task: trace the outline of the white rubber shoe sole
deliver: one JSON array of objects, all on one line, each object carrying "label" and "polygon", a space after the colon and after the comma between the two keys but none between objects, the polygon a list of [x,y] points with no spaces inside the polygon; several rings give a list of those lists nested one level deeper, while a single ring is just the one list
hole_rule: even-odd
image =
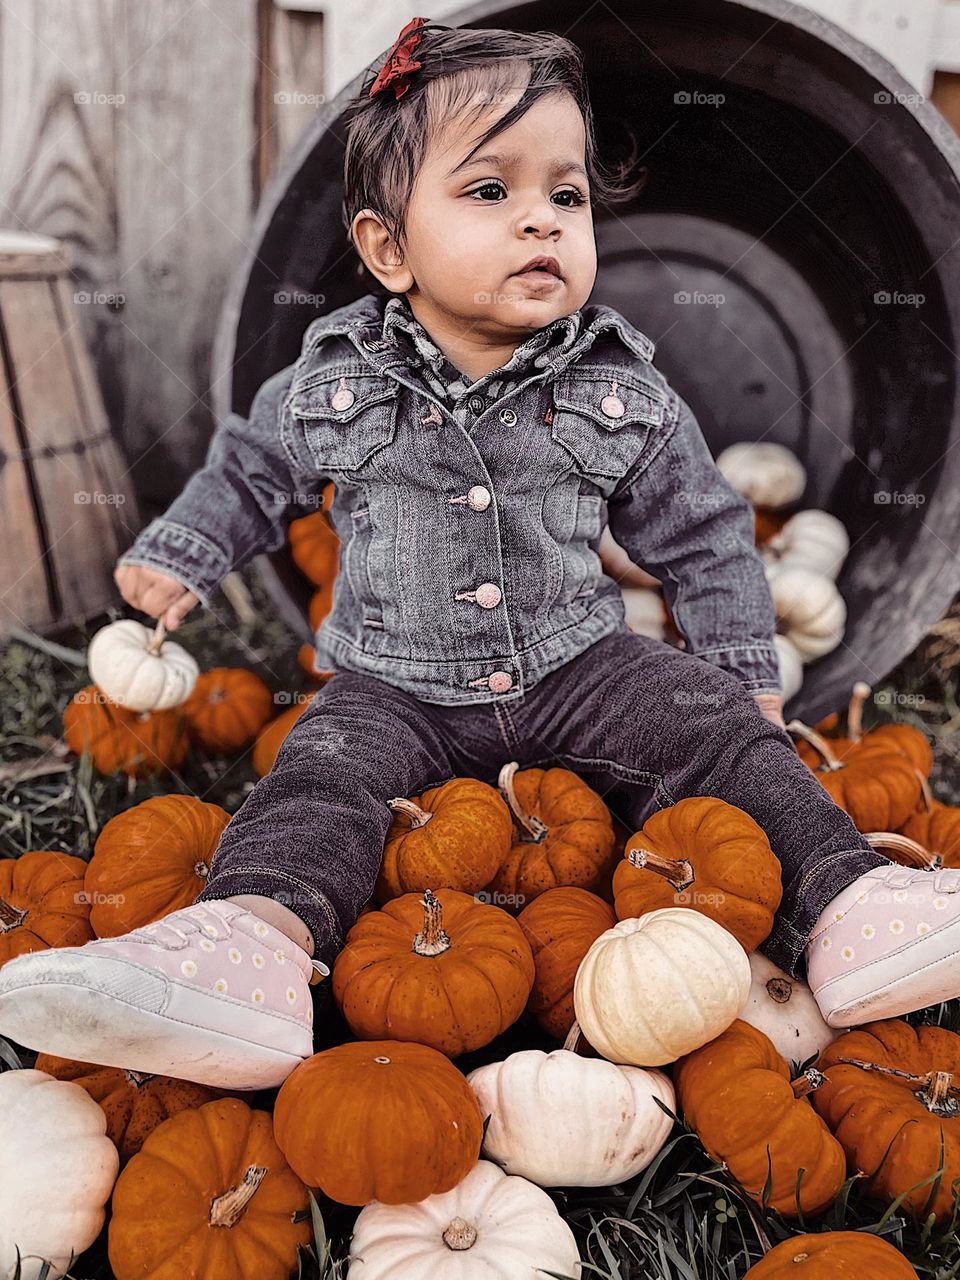
[{"label": "white rubber shoe sole", "polygon": [[312,1034],[295,1020],[180,985],[153,970],[125,961],[82,955],[81,949],[33,953],[9,962],[0,971],[0,1033],[26,1047],[69,1058],[151,1074],[166,1075],[214,1087],[244,1091],[277,1086],[313,1051]]}]

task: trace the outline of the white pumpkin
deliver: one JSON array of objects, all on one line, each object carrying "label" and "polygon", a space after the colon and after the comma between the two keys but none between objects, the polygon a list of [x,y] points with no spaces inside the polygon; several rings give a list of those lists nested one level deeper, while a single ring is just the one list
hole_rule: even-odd
[{"label": "white pumpkin", "polygon": [[491,1162],[483,1160],[451,1191],[433,1195],[415,1204],[385,1205],[375,1201],[363,1208],[356,1220],[350,1251],[348,1280],[543,1280],[546,1272],[577,1278],[581,1275],[579,1253],[572,1231],[558,1213],[550,1197],[530,1181],[506,1174]]},{"label": "white pumpkin", "polygon": [[633,562],[628,553],[614,538],[608,525],[603,528],[599,545],[599,553],[604,573],[608,575],[623,588],[630,587],[655,588],[660,586],[660,580],[647,572]]},{"label": "white pumpkin", "polygon": [[598,937],[582,960],[575,977],[573,998],[576,1018],[589,1043],[612,1062],[654,1067],[671,1062],[718,1036],[735,1020],[749,995],[750,968],[746,953],[733,935],[709,917],[685,907],[670,907],[622,920]]},{"label": "white pumpkin", "polygon": [[135,711],[148,711],[169,709],[183,703],[191,695],[199,673],[197,663],[183,647],[164,638],[162,624],[155,632],[135,620],[125,619],[110,624],[96,633],[88,648],[88,667],[92,680],[110,700]]},{"label": "white pumpkin", "polygon": [[106,1114],[84,1089],[72,1082],[58,1080],[44,1072],[24,1069],[0,1072],[0,1280],[10,1280],[16,1273],[16,1250],[21,1251],[21,1280],[36,1280],[48,1261],[50,1280],[64,1275],[72,1252],[77,1256],[92,1245],[103,1225],[105,1205],[113,1189],[119,1166],[118,1150],[106,1135]]},{"label": "white pumpkin", "polygon": [[753,505],[773,510],[786,506],[800,498],[806,485],[806,474],[803,465],[789,449],[779,443],[760,441],[736,443],[723,450],[716,460],[717,466],[732,487],[749,499]]},{"label": "white pumpkin", "polygon": [[850,549],[849,537],[843,523],[830,513],[815,509],[798,511],[762,547],[761,554],[765,562],[783,568],[805,568],[835,580]]},{"label": "white pumpkin", "polygon": [[658,1098],[671,1110],[676,1110],[672,1084],[662,1072],[581,1056],[564,1048],[547,1053],[539,1050],[518,1051],[503,1061],[476,1068],[467,1078],[477,1096],[484,1116],[489,1115],[482,1152],[510,1174],[518,1174],[542,1186],[609,1186],[634,1176],[647,1166],[667,1140],[673,1123],[653,1099]]},{"label": "white pumpkin", "polygon": [[623,587],[622,592],[624,604],[626,625],[633,632],[663,641],[666,639],[666,610],[659,592],[643,587]]},{"label": "white pumpkin", "polygon": [[803,679],[803,660],[797,648],[786,635],[776,634],[773,638],[778,657],[780,678],[785,702],[794,696],[802,687]]},{"label": "white pumpkin", "polygon": [[803,1062],[832,1042],[841,1033],[827,1025],[808,986],[800,980],[791,977],[760,952],[754,952],[749,958],[752,978],[749,996],[740,1018],[764,1033],[787,1062]]},{"label": "white pumpkin", "polygon": [[835,584],[831,579],[804,568],[780,568],[767,565],[766,571],[777,618],[778,630],[788,638],[798,651],[805,664],[834,650],[842,640],[846,623],[846,605]]}]

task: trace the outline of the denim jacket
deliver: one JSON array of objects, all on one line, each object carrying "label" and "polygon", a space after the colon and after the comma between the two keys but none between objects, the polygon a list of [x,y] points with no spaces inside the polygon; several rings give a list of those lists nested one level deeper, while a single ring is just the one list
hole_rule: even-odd
[{"label": "denim jacket", "polygon": [[431,702],[453,705],[517,699],[541,678],[626,622],[620,587],[603,570],[597,549],[604,524],[636,563],[658,577],[688,651],[731,672],[750,693],[781,692],[772,598],[755,544],[752,508],[720,475],[691,409],[653,364],[654,343],[611,307],[592,304],[550,326],[549,341],[539,341],[455,396],[441,395],[417,344],[391,339],[386,298],[369,294],[309,323],[298,359],[261,384],[247,418],[231,412],[214,435],[206,461],[167,511],[144,530],[121,562],[148,565],[174,575],[206,604],[226,574],[260,552],[281,547],[289,520],[311,508],[330,479],[336,485],[330,516],[342,545],[332,607],[316,635],[317,667],[367,672]]}]

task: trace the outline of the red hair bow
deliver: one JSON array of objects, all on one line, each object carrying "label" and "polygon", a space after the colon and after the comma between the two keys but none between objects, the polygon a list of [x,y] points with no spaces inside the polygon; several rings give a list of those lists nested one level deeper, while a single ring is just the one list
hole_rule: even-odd
[{"label": "red hair bow", "polygon": [[409,87],[409,75],[422,68],[422,63],[413,60],[412,54],[423,38],[421,29],[426,21],[423,17],[416,17],[404,26],[389,52],[384,63],[369,92],[370,97],[386,90],[393,84],[396,99],[400,98]]}]

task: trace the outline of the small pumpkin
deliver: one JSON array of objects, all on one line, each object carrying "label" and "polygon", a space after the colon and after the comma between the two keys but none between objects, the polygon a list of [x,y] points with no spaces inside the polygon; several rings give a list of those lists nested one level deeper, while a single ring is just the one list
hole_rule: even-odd
[{"label": "small pumpkin", "polygon": [[55,947],[80,946],[94,937],[90,921],[90,907],[84,892],[84,875],[87,865],[83,859],[55,851],[31,851],[11,859],[0,859],[0,965],[20,955]]},{"label": "small pumpkin", "polygon": [[323,493],[323,506],[320,510],[292,521],[287,529],[292,561],[315,587],[331,586],[339,567],[340,541],[327,513],[332,498],[333,484],[328,484]]},{"label": "small pumpkin", "polygon": [[[105,1133],[106,1119],[100,1107],[77,1085],[56,1079],[40,1070],[23,1069],[0,1072],[0,1150],[5,1168],[0,1176],[0,1276],[36,1280],[42,1273],[54,1279],[64,1275],[71,1258],[90,1247],[99,1234],[105,1218],[105,1206],[115,1182],[119,1164],[118,1152]],[[16,1256],[18,1248],[23,1261],[18,1270]]]},{"label": "small pumpkin", "polygon": [[234,1098],[220,1098],[170,1117],[149,1134],[140,1151],[132,1157],[116,1181],[108,1237],[108,1258],[116,1280],[227,1280],[287,1280],[297,1263],[297,1249],[312,1241],[307,1190],[288,1165],[273,1136],[271,1116]]},{"label": "small pumpkin", "polygon": [[573,990],[575,975],[581,961],[597,937],[616,924],[616,916],[611,907],[599,897],[581,889],[566,886],[547,890],[521,911],[517,919],[533,953],[535,975],[528,1005],[542,1029],[562,1042],[574,1023]]},{"label": "small pumpkin", "polygon": [[96,685],[89,685],[75,695],[64,711],[64,738],[69,749],[77,755],[89,755],[94,767],[103,774],[124,773],[131,777],[140,778],[179,767],[187,754],[189,743],[183,718],[178,709],[137,712],[110,702]]},{"label": "small pumpkin", "polygon": [[280,1087],[274,1110],[276,1140],[294,1170],[309,1186],[318,1186],[333,1199],[344,1205],[364,1205],[375,1199],[389,1205],[413,1202],[452,1189],[475,1167],[481,1147],[482,1119],[476,1097],[462,1074],[443,1054],[422,1044],[393,1041],[349,1042],[313,1055],[295,1068]]},{"label": "small pumpkin", "polygon": [[762,554],[764,561],[782,568],[793,567],[804,568],[836,581],[850,548],[849,536],[843,522],[823,510],[810,509],[796,512],[765,543]]},{"label": "small pumpkin", "polygon": [[383,858],[374,893],[380,903],[410,892],[421,892],[429,885],[436,884],[474,894],[494,878],[512,844],[513,824],[510,810],[495,788],[479,780],[462,776],[409,798],[395,797],[386,802],[395,815],[386,836]]},{"label": "small pumpkin", "polygon": [[41,1052],[36,1059],[36,1068],[58,1079],[70,1081],[80,1086],[102,1109],[106,1118],[106,1134],[117,1147],[122,1164],[138,1152],[149,1134],[165,1120],[183,1110],[196,1108],[219,1096],[218,1091],[192,1082],[67,1059]]},{"label": "small pumpkin", "polygon": [[772,441],[737,442],[725,448],[717,457],[716,464],[724,477],[733,488],[749,499],[754,506],[774,511],[784,508],[801,497],[806,485],[806,472],[801,462],[786,446]]},{"label": "small pumpkin", "polygon": [[534,979],[534,957],[519,925],[508,913],[456,890],[438,889],[436,893],[410,894],[388,901],[381,911],[366,913],[356,921],[335,961],[332,978],[333,995],[353,1033],[363,1039],[392,1039],[423,1043],[453,1057],[483,1046],[512,1024],[524,1010]]},{"label": "small pumpkin", "polygon": [[256,673],[244,668],[216,667],[200,675],[192,694],[182,707],[191,738],[206,750],[218,754],[229,755],[246,749],[274,713],[274,700],[270,689]]},{"label": "small pumpkin", "polygon": [[595,941],[579,966],[574,985],[574,1005],[578,1024],[592,1046],[612,1062],[643,1066],[667,1064],[718,1035],[735,1019],[748,998],[751,976],[747,955],[732,934],[704,914],[680,907],[666,908],[620,921]]},{"label": "small pumpkin", "polygon": [[257,735],[252,752],[251,760],[254,771],[259,777],[263,777],[272,770],[281,746],[290,731],[312,702],[312,695],[302,700],[296,696],[293,705],[265,725]]},{"label": "small pumpkin", "polygon": [[744,1280],[919,1280],[917,1272],[891,1243],[867,1231],[826,1231],[822,1233],[793,1236],[770,1249],[745,1275]]},{"label": "small pumpkin", "polygon": [[900,1019],[871,1022],[838,1038],[821,1054],[820,1064],[827,1081],[812,1098],[815,1108],[844,1147],[851,1169],[864,1172],[868,1194],[888,1203],[930,1177],[939,1168],[941,1141],[945,1168],[938,1188],[931,1183],[908,1192],[903,1205],[922,1216],[932,1212],[940,1222],[950,1218],[953,1206],[952,1183],[960,1177],[960,1036],[941,1026],[913,1027]]},{"label": "small pumpkin", "polygon": [[176,794],[148,799],[113,817],[102,828],[86,871],[83,887],[91,905],[90,923],[98,937],[116,937],[194,903],[204,887],[212,864],[214,853],[230,815],[221,807],[190,796]]},{"label": "small pumpkin", "polygon": [[509,1173],[524,1176],[540,1186],[608,1186],[627,1180],[646,1168],[666,1142],[674,1124],[656,1100],[672,1111],[676,1108],[673,1087],[662,1072],[585,1057],[563,1048],[552,1051],[522,1050],[501,1061],[478,1067],[467,1078],[478,1098],[482,1114],[489,1116],[482,1153]]},{"label": "small pumpkin", "polygon": [[599,795],[573,771],[561,767],[519,769],[515,761],[502,767],[497,784],[515,819],[517,835],[500,869],[488,888],[497,904],[513,904],[518,910],[548,889],[564,885],[593,890],[601,884],[614,852],[614,833],[611,813]]},{"label": "small pumpkin", "polygon": [[845,602],[832,579],[805,568],[767,565],[766,574],[776,614],[778,632],[786,635],[806,663],[830,653],[840,644],[845,631],[847,612]]},{"label": "small pumpkin", "polygon": [[[818,1213],[830,1204],[846,1178],[844,1151],[805,1097],[823,1078],[813,1071],[791,1083],[789,1067],[763,1032],[738,1019],[721,1035],[678,1061],[673,1073],[680,1107],[711,1158],[725,1163],[750,1196],[759,1203],[769,1175],[768,1205],[788,1217],[797,1216],[797,1199],[802,1213]],[[797,1191],[799,1170],[805,1170]]]},{"label": "small pumpkin", "polygon": [[[848,701],[846,734],[840,733],[838,716],[831,717],[816,727],[817,732],[828,741],[830,751],[840,760],[869,751],[878,750],[907,757],[926,780],[934,767],[932,748],[925,734],[915,726],[904,723],[885,723],[867,731],[863,731],[862,716],[865,702],[873,694],[870,685],[863,681],[856,681]],[[797,754],[814,770],[821,765],[823,755],[814,742],[802,739],[796,743]]]},{"label": "small pumpkin", "polygon": [[900,834],[922,846],[929,853],[932,866],[960,867],[960,807],[946,805],[934,800],[925,784],[922,795],[922,807],[908,817],[899,829]]},{"label": "small pumpkin", "polygon": [[653,814],[629,840],[613,878],[616,913],[621,920],[665,907],[687,906],[715,920],[736,937],[746,951],[752,951],[769,936],[782,895],[781,867],[762,828],[748,813],[722,800],[704,795],[686,798]]},{"label": "small pumpkin", "polygon": [[740,1014],[740,1019],[761,1031],[769,1038],[777,1051],[788,1062],[803,1063],[829,1045],[841,1033],[827,1025],[808,986],[780,969],[759,951],[749,956],[752,977],[750,993],[746,1004]]},{"label": "small pumpkin", "polygon": [[561,1217],[549,1196],[532,1182],[506,1174],[488,1161],[481,1161],[459,1184],[445,1193],[430,1196],[418,1203],[393,1206],[375,1202],[367,1205],[357,1217],[351,1244],[349,1280],[472,1280],[542,1280],[548,1275],[578,1278],[582,1270],[573,1231]]},{"label": "small pumpkin", "polygon": [[199,675],[197,663],[183,647],[165,638],[166,631],[162,620],[153,630],[132,619],[123,619],[107,625],[97,632],[90,643],[87,654],[88,668],[93,681],[111,701],[132,711],[160,711],[178,706],[190,696]]}]

